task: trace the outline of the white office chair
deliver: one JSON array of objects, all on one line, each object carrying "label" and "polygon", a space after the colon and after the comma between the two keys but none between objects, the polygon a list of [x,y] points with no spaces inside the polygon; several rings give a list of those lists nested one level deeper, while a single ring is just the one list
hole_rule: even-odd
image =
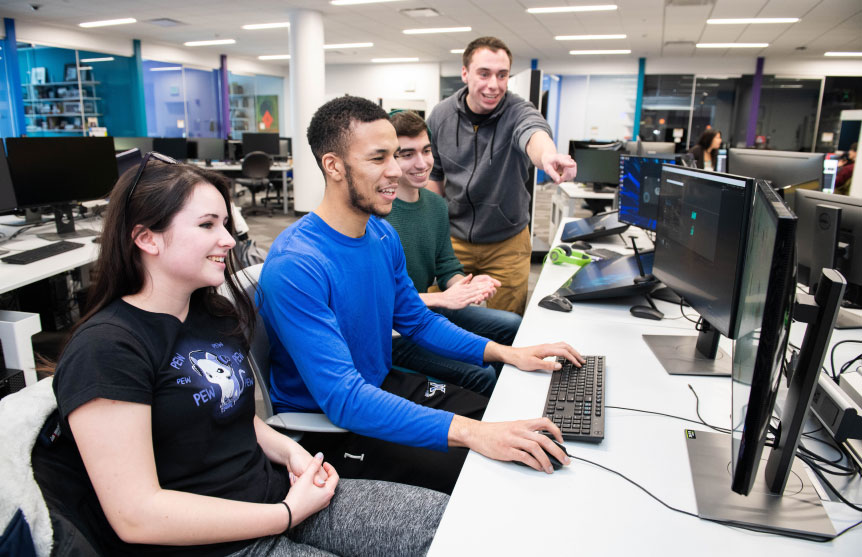
[{"label": "white office chair", "polygon": [[[268,339],[267,332],[260,314],[255,314],[256,323],[253,337],[249,339],[250,343],[248,361],[262,394],[265,414],[264,420],[268,425],[286,431],[293,439],[299,439],[303,432],[334,433],[348,431],[333,424],[324,413],[315,413],[290,412],[274,414],[269,392],[270,388],[270,345]],[[263,264],[258,264],[246,268],[235,275],[235,279],[254,302],[259,277]],[[224,296],[231,297],[226,289],[222,287],[221,292]]]}]

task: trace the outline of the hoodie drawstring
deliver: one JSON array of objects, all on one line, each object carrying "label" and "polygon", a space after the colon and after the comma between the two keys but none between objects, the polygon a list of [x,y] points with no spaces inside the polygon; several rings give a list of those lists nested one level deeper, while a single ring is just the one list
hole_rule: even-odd
[{"label": "hoodie drawstring", "polygon": [[493,121],[493,127],[490,145],[489,166],[493,164],[493,159],[494,145],[499,118],[495,118]]},{"label": "hoodie drawstring", "polygon": [[459,140],[459,136],[461,117],[461,113],[460,111],[456,111],[456,112],[458,119],[456,126],[456,147],[460,146]]}]

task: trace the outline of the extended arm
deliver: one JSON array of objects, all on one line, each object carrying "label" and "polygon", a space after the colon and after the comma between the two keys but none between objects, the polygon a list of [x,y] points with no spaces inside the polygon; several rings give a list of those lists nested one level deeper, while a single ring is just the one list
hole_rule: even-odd
[{"label": "extended arm", "polygon": [[532,135],[527,144],[527,155],[535,166],[541,169],[556,183],[571,181],[577,173],[577,165],[569,155],[557,153],[556,146],[548,133],[543,130],[537,130]]},{"label": "extended arm", "polygon": [[[69,415],[69,423],[84,463],[105,515],[120,538],[128,543],[179,545],[195,545],[255,538],[284,532],[288,522],[287,510],[280,504],[262,504],[242,502],[162,489],[157,476],[151,435],[151,409],[148,405],[97,398],[80,406]],[[319,496],[298,501],[295,495],[289,495],[286,499],[294,514],[294,525],[327,505],[335,486],[330,484],[338,481],[333,469],[331,480],[325,488],[313,487]],[[311,484],[313,473],[306,476],[304,484]]]}]

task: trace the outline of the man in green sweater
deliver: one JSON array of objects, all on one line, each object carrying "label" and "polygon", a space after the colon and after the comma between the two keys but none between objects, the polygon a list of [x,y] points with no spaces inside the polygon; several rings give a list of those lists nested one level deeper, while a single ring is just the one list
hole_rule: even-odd
[{"label": "man in green sweater", "polygon": [[[460,327],[504,345],[511,345],[522,318],[514,313],[475,305],[492,297],[501,283],[488,275],[466,275],[452,248],[449,230],[448,208],[442,197],[426,189],[434,159],[425,121],[416,112],[404,111],[393,114],[390,119],[396,130],[399,144],[397,159],[402,171],[391,212],[386,218],[398,232],[406,257],[407,272],[425,304]],[[403,337],[393,340],[393,364],[419,372],[490,396],[501,368],[501,363],[483,367],[449,359],[425,349]],[[440,291],[427,291],[435,282]]]}]

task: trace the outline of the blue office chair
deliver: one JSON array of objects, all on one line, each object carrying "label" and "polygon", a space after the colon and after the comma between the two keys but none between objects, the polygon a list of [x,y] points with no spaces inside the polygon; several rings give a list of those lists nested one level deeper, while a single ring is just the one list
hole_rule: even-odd
[{"label": "blue office chair", "polygon": [[252,198],[252,206],[243,209],[243,215],[247,216],[264,214],[268,216],[272,216],[272,209],[265,207],[258,206],[256,200],[256,193],[262,191],[266,192],[271,185],[269,178],[270,169],[273,161],[270,155],[260,151],[256,151],[248,154],[242,159],[242,171],[243,177],[235,179],[238,183],[244,186],[251,192]]},{"label": "blue office chair", "polygon": [[[297,441],[304,432],[333,433],[348,431],[333,424],[324,413],[289,412],[274,414],[269,392],[271,386],[270,379],[270,346],[265,326],[261,317],[257,312],[254,336],[249,339],[250,345],[248,357],[248,361],[262,394],[265,415],[264,420],[268,425],[284,431]],[[246,268],[235,275],[235,279],[251,299],[255,300],[258,281],[263,264],[258,264]],[[222,288],[222,294],[227,296],[226,289]]]}]

